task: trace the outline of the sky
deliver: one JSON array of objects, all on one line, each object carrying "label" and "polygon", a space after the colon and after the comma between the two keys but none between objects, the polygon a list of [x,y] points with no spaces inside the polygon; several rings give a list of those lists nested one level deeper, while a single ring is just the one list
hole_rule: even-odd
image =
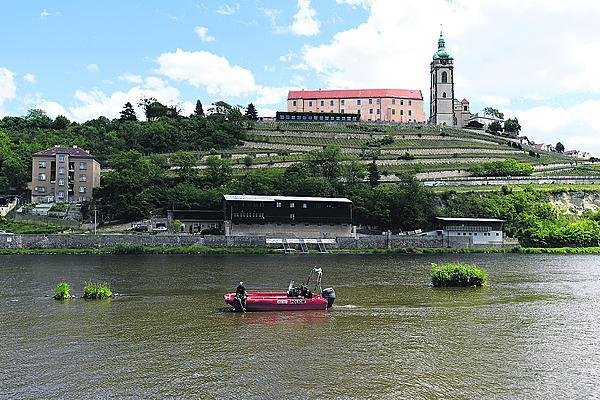
[{"label": "sky", "polygon": [[217,100],[244,107],[252,101],[261,116],[273,116],[276,110],[285,110],[288,90],[372,88],[420,89],[423,93],[425,113],[429,108],[429,66],[442,28],[448,49],[455,59],[455,97],[469,99],[472,113],[489,106],[500,109],[508,117],[517,117],[523,127],[522,134],[539,143],[563,143],[567,149],[580,149],[600,156],[600,126],[596,118],[600,111],[600,34],[596,33],[600,14],[600,0],[216,0],[141,1],[5,0],[0,21],[0,115],[25,115],[30,108],[42,108],[52,117],[62,115],[79,122],[102,116],[117,118],[127,100],[136,106],[141,98],[154,97],[165,104],[176,105],[190,115],[198,98],[206,109]]}]

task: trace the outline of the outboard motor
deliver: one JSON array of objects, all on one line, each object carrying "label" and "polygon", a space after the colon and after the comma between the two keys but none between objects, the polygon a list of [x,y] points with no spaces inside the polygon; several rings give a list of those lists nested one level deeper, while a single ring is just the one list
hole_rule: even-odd
[{"label": "outboard motor", "polygon": [[335,300],[335,292],[333,288],[326,288],[322,290],[322,294],[321,292],[323,298],[327,299],[328,303],[327,308],[333,307],[332,306]]}]

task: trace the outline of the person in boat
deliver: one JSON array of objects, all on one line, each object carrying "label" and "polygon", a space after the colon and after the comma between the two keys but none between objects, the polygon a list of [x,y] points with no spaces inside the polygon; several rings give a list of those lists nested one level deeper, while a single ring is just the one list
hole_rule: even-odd
[{"label": "person in boat", "polygon": [[308,288],[302,283],[301,282],[300,289],[300,296],[303,297],[307,297]]},{"label": "person in boat", "polygon": [[246,289],[243,282],[241,281],[240,280],[239,284],[236,289],[236,297],[240,299],[241,306],[245,309],[246,305],[247,294]]}]

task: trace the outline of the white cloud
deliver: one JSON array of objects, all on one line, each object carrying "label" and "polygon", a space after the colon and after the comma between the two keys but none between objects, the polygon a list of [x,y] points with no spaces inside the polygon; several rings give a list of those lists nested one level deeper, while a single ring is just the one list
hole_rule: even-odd
[{"label": "white cloud", "polygon": [[117,118],[125,103],[130,101],[136,110],[138,118],[143,119],[143,111],[138,105],[139,99],[153,97],[164,104],[169,105],[175,105],[182,110],[183,115],[190,115],[195,107],[193,103],[181,100],[179,90],[169,85],[160,78],[151,76],[144,79],[142,83],[132,87],[127,91],[117,91],[108,94],[96,89],[90,90],[77,90],[74,94],[74,105],[65,107],[55,101],[39,99],[36,106],[46,110],[49,116],[64,115],[72,120],[82,122],[102,116],[109,118]]},{"label": "white cloud", "polygon": [[364,8],[368,8],[372,2],[371,0],[336,0],[337,5],[338,4],[346,4],[355,7],[360,6]]},{"label": "white cloud", "polygon": [[6,100],[14,99],[16,96],[16,92],[15,73],[5,68],[0,67],[0,115],[4,115],[3,104]]},{"label": "white cloud", "polygon": [[202,42],[214,42],[215,38],[212,36],[208,35],[208,28],[202,26],[198,26],[194,28],[194,31],[198,36]]},{"label": "white cloud", "polygon": [[270,105],[281,104],[286,101],[289,88],[287,87],[272,87],[262,86],[258,85],[256,89],[256,93],[257,97],[255,101],[255,105]]},{"label": "white cloud", "polygon": [[91,63],[93,64],[88,64],[86,67],[88,71],[94,73],[99,72],[99,66],[96,64]]},{"label": "white cloud", "polygon": [[221,5],[216,11],[218,14],[228,16],[232,15],[238,12],[239,10],[239,4],[233,4],[235,5],[225,4]]},{"label": "white cloud", "polygon": [[293,16],[294,21],[290,27],[291,32],[300,36],[313,36],[318,34],[320,30],[320,23],[316,18],[316,11],[311,7],[310,0],[298,0],[298,12]]},{"label": "white cloud", "polygon": [[26,73],[23,77],[23,79],[25,82],[33,84],[36,83],[36,79],[35,75],[30,73]]},{"label": "white cloud", "polygon": [[289,53],[280,56],[279,59],[280,61],[285,62],[290,62],[295,56],[295,54],[291,52],[287,52]]},{"label": "white cloud", "polygon": [[523,129],[522,134],[539,143],[555,144],[559,141],[564,144],[566,149],[575,149],[590,152],[596,156],[600,155],[600,127],[597,122],[597,114],[600,109],[600,100],[588,100],[570,107],[560,107],[542,106],[510,112],[516,115]]},{"label": "white cloud", "polygon": [[226,58],[204,51],[186,51],[179,49],[174,52],[161,54],[158,59],[159,67],[158,72],[163,75],[173,80],[184,81],[195,87],[205,87],[209,94],[227,97],[245,95],[254,92],[256,84],[252,71],[236,65],[231,65]]},{"label": "white cloud", "polygon": [[41,13],[40,11],[40,17],[41,19],[45,19],[49,17],[58,17],[62,16],[62,13],[60,11],[54,12],[50,12],[45,9],[43,9]]},{"label": "white cloud", "polygon": [[143,82],[143,78],[139,75],[128,73],[125,73],[122,75],[118,78],[132,84],[140,84]]}]

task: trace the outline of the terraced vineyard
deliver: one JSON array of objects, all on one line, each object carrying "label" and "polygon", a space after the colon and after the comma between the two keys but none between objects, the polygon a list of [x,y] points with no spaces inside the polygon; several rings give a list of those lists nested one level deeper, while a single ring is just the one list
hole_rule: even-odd
[{"label": "terraced vineyard", "polygon": [[304,153],[330,146],[339,146],[346,160],[356,160],[365,164],[376,162],[384,174],[416,173],[423,176],[434,177],[468,176],[470,167],[480,163],[511,158],[530,163],[540,170],[550,173],[553,169],[562,170],[575,159],[555,153],[539,151],[517,140],[475,131],[423,125],[393,125],[361,123],[357,124],[293,123],[256,123],[254,129],[248,131],[247,139],[242,147],[234,149],[230,155],[238,167],[243,167],[242,158],[249,154],[252,156],[252,165],[245,168],[283,168],[302,159]]}]

